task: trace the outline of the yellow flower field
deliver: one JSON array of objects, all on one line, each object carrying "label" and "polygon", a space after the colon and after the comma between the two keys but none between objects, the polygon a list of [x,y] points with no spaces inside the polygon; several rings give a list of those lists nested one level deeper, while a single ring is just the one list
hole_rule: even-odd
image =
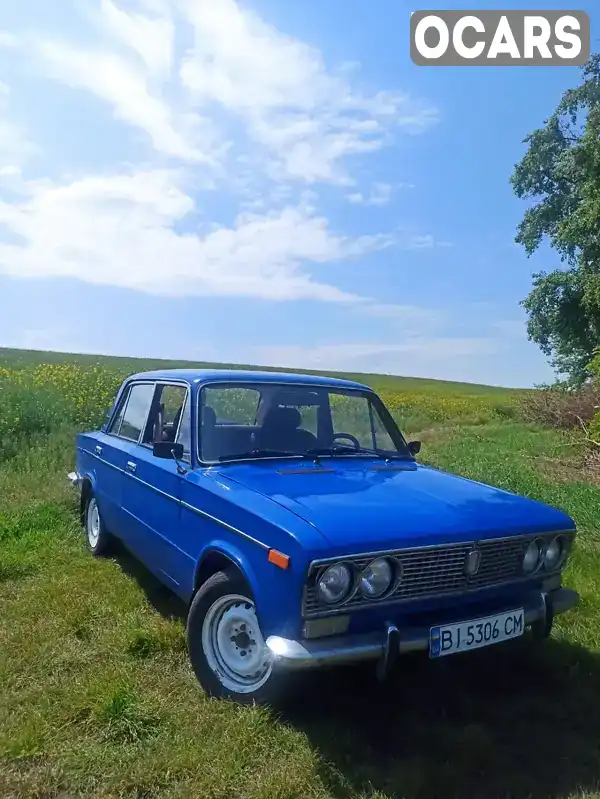
[{"label": "yellow flower field", "polygon": [[[32,435],[63,427],[82,429],[95,428],[101,424],[105,413],[109,410],[122,380],[134,370],[113,366],[108,359],[96,363],[84,364],[66,361],[54,363],[20,363],[0,367],[0,402],[3,409],[0,424],[0,448],[10,446],[10,439],[20,435]],[[380,395],[404,432],[411,434],[442,424],[466,423],[479,424],[512,416],[514,407],[513,394],[491,393],[486,394],[450,393],[445,394],[435,391],[393,390],[387,378],[380,391]]]}]

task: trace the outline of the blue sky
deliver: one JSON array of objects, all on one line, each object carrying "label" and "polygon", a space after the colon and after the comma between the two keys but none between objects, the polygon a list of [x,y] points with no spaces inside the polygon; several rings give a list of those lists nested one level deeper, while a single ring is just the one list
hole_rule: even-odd
[{"label": "blue sky", "polygon": [[[0,346],[390,373],[518,386],[545,382],[553,376],[538,348],[527,340],[521,301],[529,291],[532,272],[557,267],[557,257],[547,249],[528,260],[513,238],[525,206],[510,191],[509,176],[524,151],[523,138],[552,112],[564,90],[580,82],[575,67],[417,67],[410,62],[408,33],[411,5],[401,0],[381,0],[374,6],[359,0],[248,0],[75,0],[59,4],[25,0],[0,6]],[[596,25],[591,5],[528,0],[526,5],[504,1],[504,8],[585,8]],[[454,7],[439,0],[436,8]]]}]

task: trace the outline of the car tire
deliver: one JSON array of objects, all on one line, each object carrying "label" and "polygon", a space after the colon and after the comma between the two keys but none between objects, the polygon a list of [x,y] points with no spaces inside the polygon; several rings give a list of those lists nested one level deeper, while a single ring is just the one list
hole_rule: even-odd
[{"label": "car tire", "polygon": [[91,554],[95,556],[103,555],[109,551],[112,543],[111,536],[107,529],[100,513],[97,501],[94,495],[90,493],[85,504],[84,517],[84,527],[87,547]]},{"label": "car tire", "polygon": [[224,699],[230,699],[243,704],[277,705],[283,696],[283,676],[273,668],[272,657],[267,647],[259,625],[252,594],[245,580],[234,571],[223,571],[213,575],[199,588],[190,606],[187,623],[187,643],[190,662],[200,684],[209,696]]}]

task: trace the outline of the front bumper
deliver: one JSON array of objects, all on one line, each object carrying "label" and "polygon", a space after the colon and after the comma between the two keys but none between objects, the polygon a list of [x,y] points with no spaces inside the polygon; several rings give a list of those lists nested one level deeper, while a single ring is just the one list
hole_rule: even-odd
[{"label": "front bumper", "polygon": [[[397,655],[429,649],[430,626],[401,626],[397,628],[393,623],[378,631],[369,634],[333,636],[327,638],[297,641],[269,635],[266,642],[273,655],[275,665],[279,668],[291,670],[302,670],[381,659],[388,667]],[[569,610],[578,604],[579,596],[577,592],[568,588],[562,587],[548,593],[541,592],[523,604],[526,626],[534,626],[548,633],[554,616]],[[510,607],[498,608],[498,613],[512,609],[516,603],[511,603]]]}]

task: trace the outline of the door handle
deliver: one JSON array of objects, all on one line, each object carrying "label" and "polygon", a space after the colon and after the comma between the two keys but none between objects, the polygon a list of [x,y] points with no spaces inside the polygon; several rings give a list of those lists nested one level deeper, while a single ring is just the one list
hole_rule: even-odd
[{"label": "door handle", "polygon": [[95,447],[95,451],[97,455],[101,455],[102,453],[102,447],[98,445]]},{"label": "door handle", "polygon": [[128,470],[133,473],[135,473],[137,467],[136,463],[132,462],[133,461],[128,461],[126,465]]}]

